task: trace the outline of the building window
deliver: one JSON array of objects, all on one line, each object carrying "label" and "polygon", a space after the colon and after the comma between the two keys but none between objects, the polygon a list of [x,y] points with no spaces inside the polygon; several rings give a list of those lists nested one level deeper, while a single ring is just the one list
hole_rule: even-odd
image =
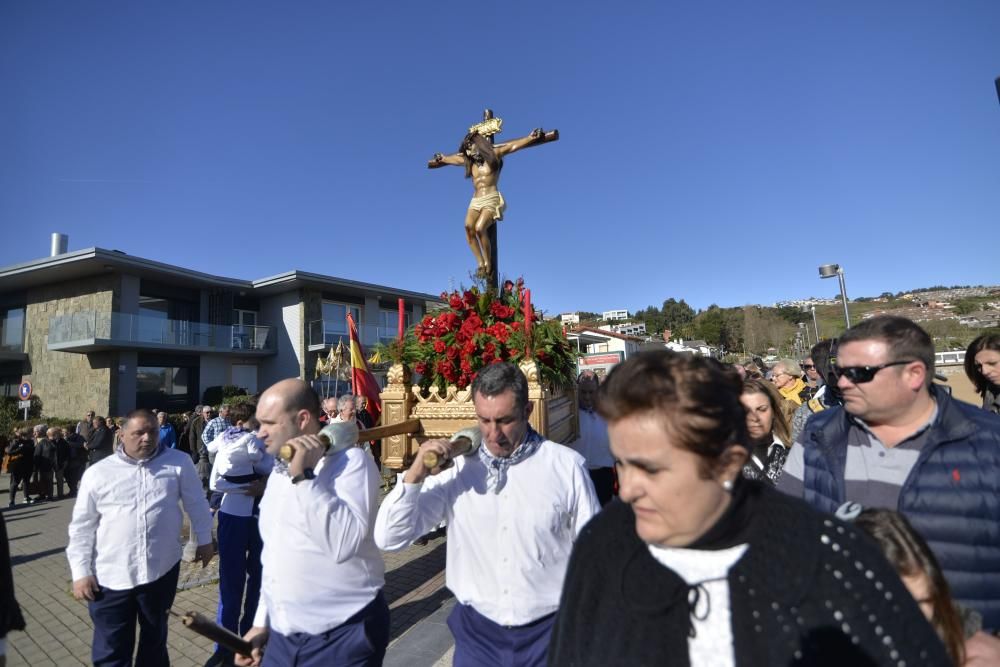
[{"label": "building window", "polygon": [[[398,327],[399,315],[398,310],[380,310],[377,335],[381,343],[387,343],[396,339],[398,332]],[[404,311],[404,328],[410,327],[410,313]]]},{"label": "building window", "polygon": [[2,320],[0,320],[0,349],[19,351],[23,350],[25,315],[25,308],[12,308],[6,310],[3,314]]},{"label": "building window", "polygon": [[361,327],[361,306],[324,301],[322,305],[322,317],[325,342],[329,344],[336,344],[336,336],[346,336],[348,332],[346,316],[350,313],[357,326]]},{"label": "building window", "polygon": [[138,366],[136,371],[137,407],[150,409],[169,410],[178,406],[185,406],[189,401],[189,395],[193,387],[189,375],[190,369],[182,367]]}]

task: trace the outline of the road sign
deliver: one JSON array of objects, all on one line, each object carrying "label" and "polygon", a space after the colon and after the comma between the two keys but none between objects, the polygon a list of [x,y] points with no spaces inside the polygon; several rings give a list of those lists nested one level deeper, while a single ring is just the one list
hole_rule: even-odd
[{"label": "road sign", "polygon": [[30,409],[31,405],[31,401],[29,400],[22,400],[24,401],[19,401],[18,408],[19,409]]},{"label": "road sign", "polygon": [[19,396],[23,402],[31,399],[33,390],[31,383],[25,380],[19,387]]}]

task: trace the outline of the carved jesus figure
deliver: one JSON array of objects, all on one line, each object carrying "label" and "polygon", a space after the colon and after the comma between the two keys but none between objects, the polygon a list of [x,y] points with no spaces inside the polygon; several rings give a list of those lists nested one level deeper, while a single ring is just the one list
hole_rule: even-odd
[{"label": "carved jesus figure", "polygon": [[468,243],[477,262],[479,274],[486,278],[492,275],[490,229],[496,221],[502,220],[506,204],[497,187],[500,172],[503,166],[503,157],[520,149],[559,138],[557,133],[550,131],[549,136],[539,127],[527,136],[499,144],[493,145],[487,137],[475,131],[465,135],[457,153],[449,155],[435,154],[428,167],[433,168],[445,165],[464,166],[466,178],[472,178],[474,191],[465,219],[465,229]]}]

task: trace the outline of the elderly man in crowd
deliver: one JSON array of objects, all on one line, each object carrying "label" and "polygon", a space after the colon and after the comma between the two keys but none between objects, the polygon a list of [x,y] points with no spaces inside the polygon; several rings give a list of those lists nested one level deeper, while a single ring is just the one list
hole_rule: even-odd
[{"label": "elderly man in crowd", "polygon": [[115,434],[108,426],[104,417],[98,416],[93,419],[93,427],[86,439],[85,447],[88,451],[89,463],[91,466],[111,455],[114,451]]},{"label": "elderly man in crowd", "polygon": [[955,399],[931,383],[934,373],[934,345],[927,333],[909,319],[880,315],[849,329],[840,339],[834,369],[843,403],[812,415],[789,454],[778,488],[830,513],[847,501],[871,508],[888,508],[903,513],[931,547],[941,564],[957,603],[981,613],[985,630],[995,631],[1000,627],[1000,505],[997,494],[997,481],[1000,477],[1000,418]]},{"label": "elderly man in crowd", "polygon": [[471,388],[483,445],[473,454],[458,457],[448,470],[429,469],[423,459],[431,452],[444,462],[452,453],[447,440],[428,440],[422,444],[410,467],[380,506],[375,535],[381,549],[401,550],[445,519],[448,523],[446,583],[459,602],[447,621],[455,639],[454,667],[481,665],[543,666],[573,541],[600,507],[582,457],[569,448],[546,440],[528,425],[533,404],[529,402],[527,381],[522,371],[511,363],[496,363],[479,370]]},{"label": "elderly man in crowd", "polygon": [[181,503],[199,540],[196,556],[206,566],[213,554],[211,516],[190,456],[159,444],[157,419],[148,410],[135,410],[126,417],[121,449],[88,468],[81,481],[69,528],[69,543],[66,550],[73,579],[73,595],[79,600],[87,600],[94,629],[91,655],[94,665],[131,665],[135,646],[135,625],[138,620],[140,631],[135,663],[144,667],[169,666],[166,642],[168,613],[176,592],[182,548],[180,538],[182,524]]}]

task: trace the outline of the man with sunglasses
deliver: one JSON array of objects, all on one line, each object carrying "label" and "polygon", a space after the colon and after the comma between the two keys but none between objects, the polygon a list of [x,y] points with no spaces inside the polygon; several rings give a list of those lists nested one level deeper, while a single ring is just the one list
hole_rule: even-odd
[{"label": "man with sunglasses", "polygon": [[928,542],[943,567],[957,603],[981,613],[985,630],[1000,629],[1000,500],[997,483],[1000,478],[1000,418],[953,399],[933,384],[934,347],[930,338],[918,325],[902,317],[882,316],[867,320],[845,332],[839,343],[833,368],[844,405],[813,414],[790,452],[778,488],[830,513],[846,502],[901,511]]}]

